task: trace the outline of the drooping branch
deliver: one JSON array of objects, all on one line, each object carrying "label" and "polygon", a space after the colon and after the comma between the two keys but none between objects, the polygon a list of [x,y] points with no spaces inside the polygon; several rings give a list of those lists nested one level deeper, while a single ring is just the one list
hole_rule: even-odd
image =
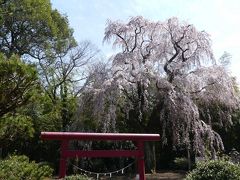
[{"label": "drooping branch", "polygon": [[[214,64],[214,59],[211,47],[211,42],[208,34],[203,31],[198,31],[193,25],[180,21],[176,18],[171,18],[164,22],[152,22],[141,17],[132,17],[128,23],[123,23],[119,21],[109,21],[106,28],[104,41],[108,41],[113,40],[113,45],[122,47],[122,51],[111,58],[112,62],[108,76],[101,78],[100,74],[93,76],[93,80],[88,87],[94,95],[96,101],[97,117],[107,125],[112,126],[108,119],[116,123],[117,113],[112,111],[120,107],[121,113],[125,113],[127,118],[131,114],[131,118],[125,120],[128,129],[141,131],[152,130],[149,123],[155,119],[160,119],[160,126],[153,128],[158,130],[162,137],[162,145],[169,142],[172,147],[183,147],[195,154],[203,155],[206,149],[210,149],[213,155],[219,150],[223,150],[223,145],[220,136],[214,130],[210,122],[207,118],[212,116],[210,111],[206,111],[206,116],[201,115],[204,108],[209,109],[211,105],[216,104],[219,111],[224,111],[226,116],[215,120],[218,122],[230,122],[232,110],[236,108],[238,102],[233,83],[229,74]],[[104,115],[108,120],[103,120]],[[206,62],[207,66],[203,63]]]}]

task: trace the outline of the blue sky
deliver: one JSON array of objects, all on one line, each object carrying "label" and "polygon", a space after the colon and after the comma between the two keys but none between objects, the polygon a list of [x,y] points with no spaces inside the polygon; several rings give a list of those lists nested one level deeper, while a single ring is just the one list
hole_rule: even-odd
[{"label": "blue sky", "polygon": [[53,7],[59,10],[63,14],[67,15],[69,20],[70,25],[74,30],[74,35],[77,41],[88,40],[98,46],[104,56],[109,57],[113,52],[110,45],[102,44],[102,40],[104,35],[104,30],[107,19],[115,20],[119,19],[125,21],[130,17],[140,15],[151,20],[165,20],[170,17],[175,16],[182,20],[188,21],[189,23],[193,24],[200,30],[204,30],[211,35],[213,51],[217,59],[226,51],[232,55],[232,59],[230,69],[232,71],[232,75],[237,76],[239,83],[240,81],[240,0],[51,0]]}]

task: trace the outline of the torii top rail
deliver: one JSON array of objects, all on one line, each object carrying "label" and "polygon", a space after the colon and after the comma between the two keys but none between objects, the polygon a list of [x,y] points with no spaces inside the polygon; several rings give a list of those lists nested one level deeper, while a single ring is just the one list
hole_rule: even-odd
[{"label": "torii top rail", "polygon": [[[82,157],[133,157],[137,158],[138,162],[138,168],[139,176],[140,180],[145,180],[144,154],[144,141],[160,141],[160,134],[145,134],[123,133],[97,133],[75,132],[41,132],[41,139],[48,140],[61,140],[61,155],[60,162],[59,177],[61,178],[65,177],[66,173],[66,162],[67,158]],[[134,142],[137,148],[136,150],[68,150],[69,140],[85,140],[94,141],[98,140],[101,141],[105,140],[118,141],[125,141],[129,140]]]}]

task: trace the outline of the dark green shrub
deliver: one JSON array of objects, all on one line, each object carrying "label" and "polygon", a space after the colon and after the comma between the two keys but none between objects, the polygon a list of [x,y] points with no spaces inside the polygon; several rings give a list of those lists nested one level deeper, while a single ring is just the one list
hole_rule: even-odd
[{"label": "dark green shrub", "polygon": [[13,155],[4,160],[1,160],[0,163],[0,179],[17,180],[40,180],[45,178],[46,177],[51,177],[53,171],[49,166],[45,165],[38,164],[34,162],[35,161],[30,162],[28,157],[23,155],[19,156],[15,155]]},{"label": "dark green shrub", "polygon": [[186,180],[240,180],[240,166],[229,161],[223,160],[212,160],[208,161],[197,163],[197,165],[196,169],[195,169],[187,175]]},{"label": "dark green shrub", "polygon": [[70,175],[72,176],[68,176],[63,179],[65,180],[90,180],[92,179],[84,175]]}]

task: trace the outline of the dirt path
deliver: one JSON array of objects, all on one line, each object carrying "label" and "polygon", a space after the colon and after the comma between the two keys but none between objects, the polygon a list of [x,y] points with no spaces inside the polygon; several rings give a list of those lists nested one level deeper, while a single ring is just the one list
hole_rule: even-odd
[{"label": "dirt path", "polygon": [[[186,173],[185,172],[181,172],[165,171],[161,171],[163,172],[159,172],[154,174],[146,174],[146,179],[149,180],[183,180],[185,177]],[[113,179],[116,180],[136,180],[136,178],[134,177],[123,177],[117,176],[119,177],[115,177],[111,178],[111,180]],[[110,178],[106,177],[103,177],[99,179],[106,180],[110,180]]]},{"label": "dirt path", "polygon": [[183,180],[185,177],[185,172],[159,172],[161,173],[151,174],[146,174],[146,179],[149,180]]}]

